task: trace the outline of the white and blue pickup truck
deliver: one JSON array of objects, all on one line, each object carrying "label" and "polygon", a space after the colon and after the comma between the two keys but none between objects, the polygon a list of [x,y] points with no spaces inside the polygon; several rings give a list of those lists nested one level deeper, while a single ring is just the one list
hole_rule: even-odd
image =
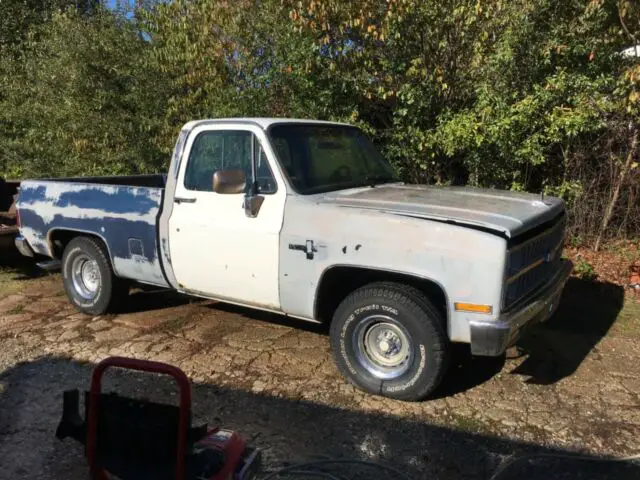
[{"label": "white and blue pickup truck", "polygon": [[468,343],[474,356],[499,356],[515,341],[527,325],[550,318],[573,266],[561,257],[565,225],[565,209],[562,199],[508,191],[408,185],[398,181],[393,170],[362,131],[347,124],[306,120],[248,118],[192,121],[184,126],[178,138],[167,175],[28,180],[21,183],[17,205],[21,230],[15,244],[24,255],[44,258],[61,268],[65,288],[71,302],[81,311],[95,316],[116,308],[134,282],[169,288],[188,294],[275,312],[303,320],[330,324],[330,341],[338,369],[355,385],[372,393],[405,400],[419,400],[429,395],[438,385],[446,370],[452,342]]}]

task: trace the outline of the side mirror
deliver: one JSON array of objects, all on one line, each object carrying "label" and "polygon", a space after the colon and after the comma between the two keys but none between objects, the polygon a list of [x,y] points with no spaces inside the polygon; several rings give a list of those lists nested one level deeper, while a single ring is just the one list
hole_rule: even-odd
[{"label": "side mirror", "polygon": [[225,170],[217,170],[213,175],[213,191],[220,194],[237,194],[245,192],[246,184],[246,177],[244,171],[240,169],[227,169]]}]

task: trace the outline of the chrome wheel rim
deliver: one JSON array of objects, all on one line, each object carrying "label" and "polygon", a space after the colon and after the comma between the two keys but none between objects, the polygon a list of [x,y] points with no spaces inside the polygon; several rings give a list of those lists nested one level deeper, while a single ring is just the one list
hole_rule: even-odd
[{"label": "chrome wheel rim", "polygon": [[392,318],[384,315],[372,315],[361,320],[354,332],[354,346],[358,362],[370,373],[378,379],[391,379],[399,377],[409,369],[413,355],[410,337],[406,330]]},{"label": "chrome wheel rim", "polygon": [[83,298],[89,300],[93,299],[100,288],[101,280],[100,270],[96,261],[85,254],[81,254],[74,258],[71,267],[71,278],[75,291]]}]

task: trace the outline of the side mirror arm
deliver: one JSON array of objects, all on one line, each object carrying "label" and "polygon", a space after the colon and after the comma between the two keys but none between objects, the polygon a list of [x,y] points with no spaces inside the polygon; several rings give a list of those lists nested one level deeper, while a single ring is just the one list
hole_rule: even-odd
[{"label": "side mirror arm", "polygon": [[244,198],[243,207],[244,205],[245,215],[250,218],[256,218],[264,201],[264,196],[260,195],[255,195],[247,194]]}]

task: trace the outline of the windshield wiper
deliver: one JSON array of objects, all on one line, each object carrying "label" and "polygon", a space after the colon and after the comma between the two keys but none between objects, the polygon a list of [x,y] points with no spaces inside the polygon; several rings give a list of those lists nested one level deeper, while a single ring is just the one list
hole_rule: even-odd
[{"label": "windshield wiper", "polygon": [[384,183],[387,183],[395,181],[395,179],[388,175],[367,175],[364,180],[367,185],[373,188],[377,185]]}]

